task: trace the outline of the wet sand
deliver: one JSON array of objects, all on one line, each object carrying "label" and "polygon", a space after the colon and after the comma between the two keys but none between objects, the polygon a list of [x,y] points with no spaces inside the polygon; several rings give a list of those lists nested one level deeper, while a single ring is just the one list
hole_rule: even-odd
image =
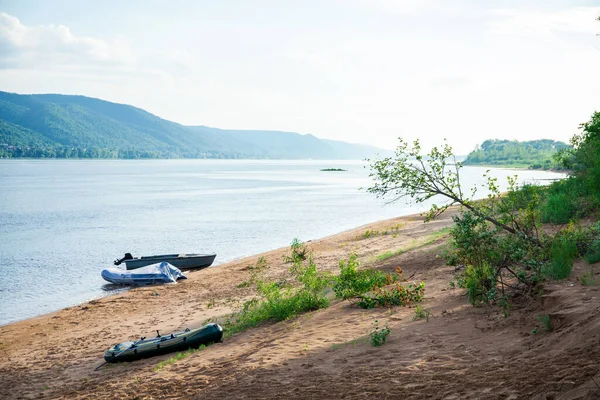
[{"label": "wet sand", "polygon": [[[363,310],[347,301],[333,301],[330,307],[279,323],[267,323],[239,334],[156,371],[157,364],[172,355],[95,368],[103,363],[103,352],[113,344],[142,336],[152,336],[157,329],[164,333],[199,326],[207,320],[229,314],[253,293],[250,289],[237,286],[248,279],[259,255],[267,258],[271,278],[285,277],[288,267],[281,259],[290,249],[280,249],[188,274],[189,278],[174,285],[143,287],[58,311],[54,313],[0,327],[0,398],[199,399],[325,398],[510,399],[600,399],[600,345],[600,293],[598,285],[583,286],[579,278],[590,266],[578,261],[569,280],[547,284],[537,298],[514,298],[510,316],[505,318],[497,308],[472,307],[461,289],[449,287],[456,268],[447,266],[438,255],[446,244],[443,237],[433,240],[435,233],[452,224],[450,213],[426,225],[418,215],[378,222],[308,243],[319,269],[337,272],[339,261],[355,251],[363,265],[389,272],[400,266],[408,278],[426,283],[424,307],[432,313],[430,320],[413,320],[414,307]],[[368,336],[376,320],[392,329],[385,346],[372,348]],[[545,332],[536,318],[540,315],[550,315],[554,331]],[[379,262],[375,258],[388,250],[413,249]],[[366,230],[388,231],[398,228],[398,232],[364,238]]]}]

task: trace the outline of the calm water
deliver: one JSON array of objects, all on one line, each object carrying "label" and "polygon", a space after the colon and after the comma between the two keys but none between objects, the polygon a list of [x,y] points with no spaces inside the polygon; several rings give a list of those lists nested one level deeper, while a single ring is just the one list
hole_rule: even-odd
[{"label": "calm water", "polygon": [[[216,265],[235,259],[288,245],[295,236],[303,240],[316,239],[374,221],[422,211],[424,206],[418,208],[399,203],[387,204],[358,188],[369,186],[368,172],[361,162],[190,160],[160,160],[138,161],[112,160],[0,160],[0,302],[0,325],[53,311],[111,293],[100,276],[100,271],[126,252],[131,252],[134,256],[170,253],[217,252]],[[481,180],[484,168],[463,168],[462,181],[468,187]],[[518,171],[521,180],[557,178],[562,175],[546,172]],[[516,171],[493,170],[496,176],[514,175]],[[320,172],[327,167],[344,168],[348,172]]]}]

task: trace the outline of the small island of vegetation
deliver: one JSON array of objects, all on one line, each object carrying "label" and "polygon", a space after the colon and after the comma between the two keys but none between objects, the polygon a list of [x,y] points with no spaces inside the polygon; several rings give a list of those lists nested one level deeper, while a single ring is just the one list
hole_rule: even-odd
[{"label": "small island of vegetation", "polygon": [[501,140],[496,139],[485,141],[468,155],[462,165],[480,165],[501,166],[521,168],[540,169],[560,169],[561,165],[554,156],[563,150],[571,148],[569,145],[563,142],[546,139],[519,142],[515,140]]},{"label": "small island of vegetation", "polygon": [[324,168],[326,169],[322,169],[319,171],[330,172],[342,172],[347,171],[347,170],[339,168]]}]

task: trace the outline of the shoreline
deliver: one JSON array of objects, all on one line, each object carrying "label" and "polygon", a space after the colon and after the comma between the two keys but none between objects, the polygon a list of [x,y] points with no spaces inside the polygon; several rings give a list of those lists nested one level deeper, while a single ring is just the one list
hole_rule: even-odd
[{"label": "shoreline", "polygon": [[[5,356],[0,359],[0,378],[12,384],[0,388],[0,397],[12,398],[17,394],[24,397],[64,396],[70,385],[79,384],[82,379],[97,379],[104,381],[107,374],[114,377],[125,366],[121,365],[98,372],[92,370],[101,363],[104,351],[115,343],[150,334],[156,330],[170,332],[201,325],[208,319],[218,318],[234,311],[241,301],[251,295],[251,290],[237,287],[251,276],[248,267],[254,265],[259,257],[266,257],[270,266],[269,276],[286,276],[288,267],[282,257],[290,251],[288,246],[249,256],[213,267],[187,273],[188,278],[175,284],[138,287],[34,317],[0,326],[0,352]],[[443,218],[425,224],[419,213],[369,223],[325,237],[305,242],[314,254],[318,268],[336,273],[340,259],[347,259],[351,252],[356,252],[364,265],[377,255],[391,249],[406,247],[451,224],[451,213],[447,213]],[[166,355],[134,363],[125,363],[135,368],[153,365],[170,356]],[[368,230],[374,232],[397,228],[397,234],[377,235],[365,239],[361,236]],[[66,348],[55,344],[70,343]],[[14,387],[16,392],[7,388]]]},{"label": "shoreline", "polygon": [[[145,288],[166,286],[167,284],[162,285],[130,286],[124,286],[119,292],[95,297],[52,311],[46,313],[25,318],[13,321],[0,325],[0,330],[13,324],[24,323],[28,321],[47,317],[51,317],[60,312],[92,302],[96,302],[102,299],[106,299],[124,294],[131,291]],[[380,220],[368,223],[336,233],[315,239],[310,239],[305,242],[308,244],[333,239],[338,236],[348,234],[357,231],[369,229],[374,226],[378,226],[382,224],[387,224],[400,219],[410,219],[421,218],[423,212],[415,213],[388,219]],[[259,257],[268,255],[275,252],[284,252],[288,250],[289,246],[272,249],[259,253],[239,257],[217,265],[211,266],[207,268],[199,270],[190,270],[184,271],[189,279],[189,275],[210,269],[225,267],[231,264],[235,264],[247,262],[258,259]],[[178,284],[184,281],[179,280]]]},{"label": "shoreline", "polygon": [[[600,389],[587,384],[599,376],[597,339],[600,335],[600,310],[592,299],[597,298],[600,287],[582,285],[580,279],[590,267],[578,260],[569,279],[545,284],[539,301],[514,297],[509,317],[493,307],[472,307],[461,290],[448,283],[456,280],[456,270],[438,256],[444,250],[455,207],[427,224],[418,213],[370,223],[306,243],[319,270],[338,273],[340,261],[355,252],[362,266],[390,273],[400,267],[412,282],[425,282],[425,299],[419,306],[431,313],[427,320],[417,319],[414,306],[362,310],[351,302],[333,299],[330,306],[281,322],[266,322],[165,366],[160,363],[173,358],[174,353],[132,362],[107,365],[96,371],[106,349],[125,340],[201,326],[209,320],[225,318],[253,296],[253,290],[244,285],[259,257],[268,261],[268,278],[278,282],[290,275],[282,257],[290,253],[287,246],[190,273],[187,280],[171,285],[141,287],[0,327],[0,398],[13,399],[199,399],[203,398],[302,399],[380,397],[385,394],[403,398],[558,398],[576,391],[600,396]],[[369,334],[377,323],[391,331],[385,346],[371,347]],[[532,333],[539,315],[547,315],[553,320],[554,332]]]}]

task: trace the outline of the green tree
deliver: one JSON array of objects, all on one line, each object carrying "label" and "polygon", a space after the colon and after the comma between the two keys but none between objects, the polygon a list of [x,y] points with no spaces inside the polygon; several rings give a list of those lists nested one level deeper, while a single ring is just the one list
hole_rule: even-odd
[{"label": "green tree", "polygon": [[[366,190],[380,197],[393,196],[391,202],[408,197],[417,203],[422,203],[436,196],[446,197],[446,203],[440,206],[433,204],[426,216],[427,221],[434,219],[451,206],[458,204],[469,210],[476,216],[511,234],[520,236],[539,247],[543,247],[536,224],[535,215],[516,212],[511,204],[512,198],[502,196],[496,179],[486,173],[488,196],[484,201],[473,201],[477,190],[476,185],[466,194],[461,186],[459,170],[463,167],[456,159],[450,146],[446,143],[440,148],[434,146],[428,154],[422,155],[419,140],[414,141],[412,146],[399,137],[400,142],[394,156],[372,161],[370,177],[374,178],[374,184]],[[515,176],[509,179],[509,189],[512,193],[518,189]]]}]

